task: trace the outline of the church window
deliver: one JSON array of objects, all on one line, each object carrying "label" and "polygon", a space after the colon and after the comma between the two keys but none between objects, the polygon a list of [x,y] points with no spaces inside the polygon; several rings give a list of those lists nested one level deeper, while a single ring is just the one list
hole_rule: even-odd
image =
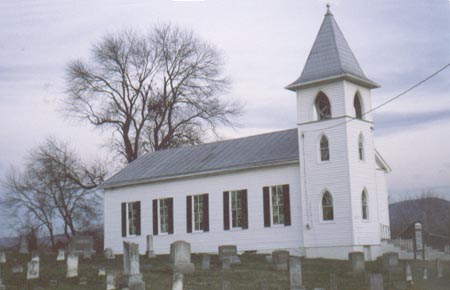
[{"label": "church window", "polygon": [[354,105],[355,117],[359,119],[362,119],[362,108],[361,99],[358,93],[356,93],[354,99]]},{"label": "church window", "polygon": [[140,204],[139,200],[134,202],[127,202],[122,203],[122,237],[129,236],[139,236],[141,233],[141,223]]},{"label": "church window", "polygon": [[325,135],[323,135],[320,140],[320,160],[322,161],[326,161],[330,160],[329,144],[328,139]]},{"label": "church window", "polygon": [[241,191],[232,191],[230,192],[231,198],[231,202],[232,222],[232,227],[234,228],[241,227],[242,215],[242,202]]},{"label": "church window", "polygon": [[280,184],[280,186],[272,186],[271,188],[271,192],[272,214],[272,224],[276,225],[277,224],[284,224],[284,201],[283,188]]},{"label": "church window", "polygon": [[358,141],[358,148],[359,160],[363,161],[364,159],[364,138],[362,134],[362,132],[359,136]]},{"label": "church window", "polygon": [[324,221],[329,221],[334,220],[333,205],[333,200],[331,194],[327,191],[326,190],[322,197],[322,217]]},{"label": "church window", "polygon": [[159,219],[160,229],[160,233],[168,233],[169,231],[169,210],[168,212],[169,206],[169,199],[160,199],[159,202]]},{"label": "church window", "polygon": [[363,220],[367,220],[368,218],[368,208],[367,195],[365,190],[363,190],[361,198],[362,202],[362,216]]},{"label": "church window", "polygon": [[320,92],[317,96],[314,105],[314,120],[324,120],[331,119],[331,106],[330,102],[328,98],[324,93]]}]

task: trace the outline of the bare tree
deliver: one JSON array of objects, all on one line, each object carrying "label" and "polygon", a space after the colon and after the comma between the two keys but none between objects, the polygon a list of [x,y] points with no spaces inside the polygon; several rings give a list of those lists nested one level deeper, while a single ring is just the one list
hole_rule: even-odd
[{"label": "bare tree", "polygon": [[63,220],[64,232],[67,237],[76,235],[81,226],[85,226],[90,221],[95,220],[99,211],[99,198],[96,188],[103,180],[106,173],[104,168],[98,162],[91,166],[86,166],[66,144],[58,142],[52,139],[47,139],[44,143],[33,150],[27,159],[25,170],[20,174],[15,172],[6,178],[5,185],[9,189],[5,201],[12,206],[23,209],[32,214],[47,228],[54,247],[54,217],[59,217]]},{"label": "bare tree", "polygon": [[189,144],[196,144],[202,142],[202,136],[207,131],[215,132],[218,125],[233,125],[233,118],[240,114],[240,105],[234,102],[226,102],[218,97],[229,88],[229,81],[224,75],[224,67],[221,55],[213,46],[195,37],[193,33],[170,25],[155,26],[147,35],[140,35],[132,31],[128,31],[106,35],[92,50],[92,57],[89,62],[78,60],[69,64],[67,71],[67,93],[64,99],[64,109],[73,117],[88,121],[98,128],[113,130],[114,136],[111,145],[114,151],[125,157],[127,162],[131,162],[143,152],[157,150]]}]

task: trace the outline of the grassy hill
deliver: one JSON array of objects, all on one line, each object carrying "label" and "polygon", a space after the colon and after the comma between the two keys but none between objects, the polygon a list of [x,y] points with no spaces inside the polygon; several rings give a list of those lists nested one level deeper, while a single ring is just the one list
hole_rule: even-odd
[{"label": "grassy hill", "polygon": [[[222,271],[218,262],[218,256],[212,256],[210,270],[200,270],[201,255],[193,255],[192,259],[196,267],[194,275],[185,277],[184,289],[201,290],[219,290],[223,280],[230,280],[234,290],[259,290],[261,281],[267,281],[270,290],[289,290],[288,273],[285,271],[273,271],[270,264],[266,263],[264,255],[246,254],[241,256],[242,265],[233,266],[231,270]],[[107,261],[102,257],[98,256],[91,260],[80,260],[79,267],[79,276],[88,278],[88,286],[79,286],[79,278],[65,279],[66,267],[66,262],[56,262],[56,254],[42,255],[40,265],[40,278],[29,282],[25,281],[26,273],[12,274],[11,270],[13,257],[23,265],[31,259],[30,255],[8,254],[8,264],[2,266],[2,276],[8,290],[33,289],[39,286],[49,290],[49,280],[58,280],[58,286],[54,289],[65,290],[105,289],[105,277],[97,277],[98,267],[106,266],[108,271],[120,271],[122,267],[122,256],[117,256],[115,260]],[[303,281],[307,289],[320,288],[328,288],[330,273],[334,273],[337,277],[338,289],[349,290],[368,290],[367,276],[353,276],[350,272],[350,263],[346,261],[315,259],[303,259],[302,264]],[[141,269],[144,264],[151,263],[151,269],[142,271],[147,290],[171,290],[171,274],[167,271],[168,255],[162,255],[150,260],[141,256]],[[445,278],[437,281],[434,263],[420,263],[413,266],[415,285],[416,290],[432,289],[437,290],[448,290],[450,268],[448,264],[445,265]],[[402,282],[405,278],[404,273],[390,274],[383,272],[381,261],[365,263],[367,272],[377,273],[383,273],[385,281],[385,289],[405,289]],[[428,267],[429,280],[422,280],[423,267]],[[394,284],[401,288],[392,288]]]}]

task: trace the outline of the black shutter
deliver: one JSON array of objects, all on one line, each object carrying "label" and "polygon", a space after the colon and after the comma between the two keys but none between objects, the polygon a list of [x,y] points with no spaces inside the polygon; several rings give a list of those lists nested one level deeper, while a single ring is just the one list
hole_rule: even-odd
[{"label": "black shutter", "polygon": [[247,190],[242,190],[241,192],[241,196],[242,214],[242,218],[241,223],[242,229],[248,229],[248,209],[247,194]]},{"label": "black shutter", "polygon": [[153,213],[153,235],[158,235],[158,200],[154,199],[156,200],[153,200],[153,207],[152,205]]},{"label": "black shutter", "polygon": [[203,231],[205,232],[209,232],[209,195],[207,194],[203,194],[202,198],[203,206],[202,204],[203,210],[203,217],[202,221]]},{"label": "black shutter", "polygon": [[223,208],[224,226],[224,230],[229,230],[230,228],[229,208],[229,192],[227,191],[228,192],[223,192]]},{"label": "black shutter", "polygon": [[284,225],[288,226],[291,225],[291,217],[290,202],[290,198],[289,185],[283,185],[283,189],[284,207],[284,221],[285,219]]},{"label": "black shutter", "polygon": [[192,196],[186,196],[186,213],[187,229],[187,233],[192,233]]},{"label": "black shutter", "polygon": [[141,205],[140,201],[134,203],[137,217],[136,224],[136,235],[139,236],[141,235]]},{"label": "black shutter", "polygon": [[122,222],[122,237],[126,237],[126,217],[127,219],[126,212],[126,203],[122,203],[121,206]]},{"label": "black shutter", "polygon": [[168,221],[169,223],[168,228],[168,232],[169,234],[173,234],[174,232],[174,225],[173,208],[173,198],[168,198],[168,216],[169,214]]},{"label": "black shutter", "polygon": [[263,187],[263,200],[264,218],[264,226],[266,227],[270,227],[271,225],[270,205],[270,191],[269,187]]}]

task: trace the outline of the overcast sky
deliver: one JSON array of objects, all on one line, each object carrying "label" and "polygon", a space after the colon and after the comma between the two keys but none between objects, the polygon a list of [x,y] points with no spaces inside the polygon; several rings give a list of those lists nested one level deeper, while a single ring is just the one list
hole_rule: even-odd
[{"label": "overcast sky", "polygon": [[[68,62],[77,58],[87,59],[91,46],[104,34],[126,28],[144,31],[154,24],[170,22],[193,30],[199,37],[216,45],[224,54],[233,86],[227,97],[239,99],[245,106],[245,113],[240,120],[242,127],[235,130],[223,128],[220,132],[225,139],[296,127],[295,94],[283,88],[299,76],[324,16],[326,2],[330,3],[333,14],[367,76],[383,86],[372,92],[373,105],[377,106],[450,62],[450,0],[347,0],[343,1],[301,0],[210,0],[191,2],[163,0],[6,0],[0,2],[0,109],[0,175],[4,175],[11,165],[19,166],[28,151],[49,136],[55,136],[69,142],[87,159],[101,154],[100,146],[110,137],[86,124],[70,122],[58,111],[58,102],[64,94],[64,72]],[[423,189],[432,189],[450,197],[450,68],[440,75],[409,94],[377,111],[375,115],[375,140],[377,148],[394,170],[388,177],[389,191],[396,197],[415,194]]]}]

